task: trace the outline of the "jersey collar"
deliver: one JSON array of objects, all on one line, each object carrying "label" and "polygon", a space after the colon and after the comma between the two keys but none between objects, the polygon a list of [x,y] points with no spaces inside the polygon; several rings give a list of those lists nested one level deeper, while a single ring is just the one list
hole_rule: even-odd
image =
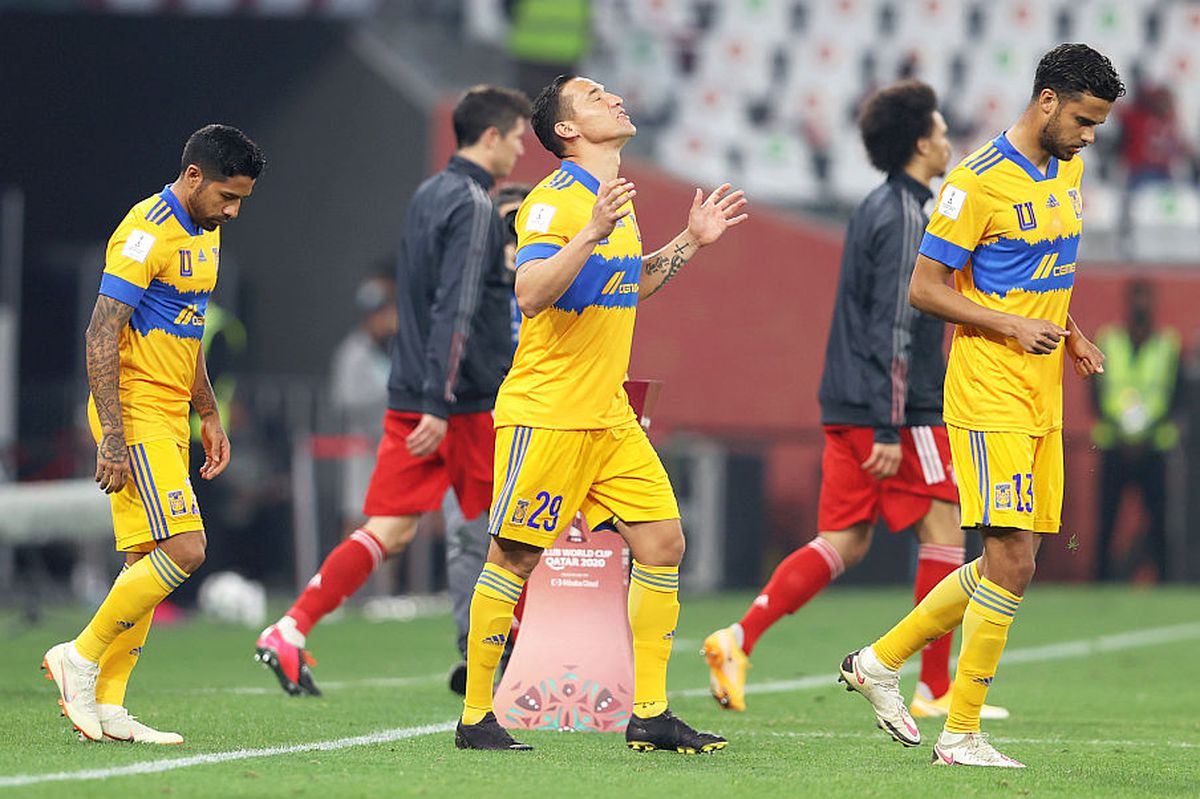
[{"label": "jersey collar", "polygon": [[198,225],[194,223],[172,190],[173,184],[167,184],[159,195],[170,207],[175,217],[186,232],[191,236],[197,236],[201,235],[202,231]]},{"label": "jersey collar", "polygon": [[1006,157],[1022,169],[1035,181],[1041,181],[1053,179],[1057,177],[1059,160],[1051,156],[1045,175],[1038,169],[1022,154],[1015,148],[1007,138],[1005,132],[999,135],[993,142],[999,151]]},{"label": "jersey collar", "polygon": [[592,193],[597,195],[600,184],[600,181],[585,169],[576,163],[564,160],[560,164],[560,169],[571,175]]}]

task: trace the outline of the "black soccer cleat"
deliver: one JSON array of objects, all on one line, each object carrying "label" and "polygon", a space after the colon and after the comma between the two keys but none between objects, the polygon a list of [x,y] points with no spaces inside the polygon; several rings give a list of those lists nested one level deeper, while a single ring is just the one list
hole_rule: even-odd
[{"label": "black soccer cleat", "polygon": [[504,728],[500,726],[493,712],[488,712],[477,724],[466,725],[460,720],[457,726],[455,736],[455,744],[458,749],[532,751],[533,746],[515,741]]},{"label": "black soccer cleat", "polygon": [[451,691],[461,696],[465,696],[466,692],[467,676],[467,666],[466,661],[461,661],[453,666],[448,675],[448,684]]},{"label": "black soccer cleat", "polygon": [[727,740],[720,736],[705,732],[698,732],[677,717],[668,709],[661,714],[650,718],[631,716],[626,731],[626,742],[628,747],[636,751],[670,750],[683,754],[708,753],[723,749],[727,746]]}]

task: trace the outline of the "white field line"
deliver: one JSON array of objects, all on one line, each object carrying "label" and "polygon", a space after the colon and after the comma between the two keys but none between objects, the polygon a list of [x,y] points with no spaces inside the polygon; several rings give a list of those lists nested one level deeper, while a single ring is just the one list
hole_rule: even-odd
[{"label": "white field line", "polygon": [[[378,677],[339,681],[321,681],[318,687],[327,690],[338,690],[350,688],[396,688],[432,684],[446,681],[449,673],[438,673],[420,676],[400,677]],[[171,694],[210,694],[273,695],[282,693],[282,689],[277,684],[266,686],[241,686],[209,687],[172,690]],[[271,674],[265,673],[269,680],[275,680]]]},{"label": "white field line", "polygon": [[[49,773],[0,776],[0,788],[23,786],[48,782],[95,780],[168,771],[195,766],[313,751],[327,751],[396,741],[453,730],[457,720],[436,724],[387,730],[366,735],[288,746],[209,753],[187,757],[145,761],[112,768]],[[1080,657],[1095,653],[1133,649],[1200,637],[1200,623],[1189,623],[1043,646],[1005,651],[1005,664],[1040,662]],[[776,681],[748,687],[747,693],[772,693],[805,690],[832,685],[833,679],[828,674],[785,681]],[[996,738],[1007,742],[1129,746],[1138,746],[1144,741]],[[868,737],[855,734],[785,732],[777,734],[792,737]],[[1188,742],[1154,741],[1155,745],[1192,749],[1200,746]],[[674,697],[705,696],[708,690],[672,691]],[[423,681],[427,678],[399,678]],[[352,681],[344,685],[360,684]]]},{"label": "white field line", "polygon": [[[1005,650],[1001,662],[1002,667],[1025,663],[1039,663],[1057,660],[1085,657],[1090,655],[1144,647],[1200,638],[1200,622],[1175,625],[1040,646]],[[764,694],[806,690],[832,685],[837,675],[831,670],[830,674],[804,677],[795,679],[748,684],[746,694]],[[673,692],[672,696],[685,697],[708,696],[708,689],[689,689]],[[918,664],[910,661],[901,670],[902,675],[919,670]]]},{"label": "white field line", "polygon": [[[990,735],[989,740],[1004,743],[1039,745],[1058,745],[1113,746],[1133,747],[1146,745],[1146,741],[1094,739],[1034,738],[1013,737]],[[746,731],[739,735],[753,737],[758,736],[800,738],[871,739],[886,740],[877,733],[803,731]],[[1155,740],[1152,745],[1183,749],[1200,749],[1200,743],[1181,741],[1171,741]]]},{"label": "white field line", "polygon": [[109,768],[50,773],[7,776],[0,777],[0,787],[15,787],[47,782],[92,780],[163,772],[195,766],[316,751],[330,751],[359,746],[387,743],[430,734],[447,732],[455,728],[455,721],[405,728],[397,728],[365,735],[296,745],[209,753],[186,757],[147,761]]}]

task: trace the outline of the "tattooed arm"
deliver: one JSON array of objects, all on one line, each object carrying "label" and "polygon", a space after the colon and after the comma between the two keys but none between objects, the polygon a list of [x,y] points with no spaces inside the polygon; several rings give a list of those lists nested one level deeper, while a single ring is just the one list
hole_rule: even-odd
[{"label": "tattooed arm", "polygon": [[649,298],[667,283],[700,249],[700,245],[685,231],[659,250],[643,258],[643,270],[639,288],[639,301]]},{"label": "tattooed arm", "polygon": [[687,229],[676,237],[665,247],[643,258],[643,269],[639,291],[639,301],[650,297],[669,281],[688,260],[701,248],[718,240],[727,229],[741,223],[747,218],[747,213],[737,214],[747,202],[741,189],[728,194],[731,184],[724,184],[702,201],[702,191],[697,189],[690,209]]},{"label": "tattooed arm", "polygon": [[106,494],[121,491],[130,476],[129,454],[126,443],[119,389],[120,360],[119,355],[119,335],[132,315],[133,307],[107,296],[101,295],[97,299],[85,336],[87,373],[91,392],[101,427],[101,439],[98,445],[95,480]]},{"label": "tattooed arm", "polygon": [[195,374],[191,391],[193,408],[200,418],[200,429],[201,441],[205,451],[206,459],[199,472],[202,478],[211,480],[222,472],[229,463],[231,452],[230,443],[222,425],[218,404],[207,371],[203,348],[197,349],[197,358]]}]

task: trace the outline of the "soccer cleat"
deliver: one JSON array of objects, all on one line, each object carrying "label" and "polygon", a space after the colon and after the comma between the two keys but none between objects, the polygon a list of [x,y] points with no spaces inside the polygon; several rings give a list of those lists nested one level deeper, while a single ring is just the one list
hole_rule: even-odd
[{"label": "soccer cleat", "polygon": [[648,718],[642,718],[635,715],[631,716],[626,731],[626,745],[635,751],[669,750],[684,754],[708,753],[723,749],[727,746],[727,740],[720,736],[705,732],[698,732],[677,717],[669,709],[658,715]]},{"label": "soccer cleat", "polygon": [[450,690],[458,695],[465,696],[466,692],[467,672],[467,665],[466,661],[461,661],[454,665],[449,673],[448,682]]},{"label": "soccer cleat", "polygon": [[[938,698],[933,698],[927,687],[919,682],[910,705],[911,715],[916,718],[924,718],[947,717],[949,713],[952,691],[948,691]],[[1009,711],[1002,707],[985,704],[981,707],[980,718],[987,720],[1000,720],[1009,718]]]},{"label": "soccer cleat", "polygon": [[287,642],[283,637],[276,625],[271,625],[262,632],[256,643],[255,659],[274,672],[282,687],[289,695],[296,696],[305,693],[314,696],[322,695],[311,677],[310,666],[316,666],[315,660],[303,649]]},{"label": "soccer cleat", "polygon": [[477,724],[465,725],[460,718],[455,733],[455,744],[458,749],[530,751],[533,746],[515,741],[504,728],[500,726],[493,712],[489,711]]},{"label": "soccer cleat", "polygon": [[101,704],[97,707],[104,738],[112,740],[128,742],[167,745],[178,745],[184,742],[183,737],[177,733],[156,730],[140,722],[122,706]]},{"label": "soccer cleat", "polygon": [[1001,753],[988,742],[986,733],[953,733],[943,730],[935,745],[931,761],[934,765],[949,766],[954,765],[999,767],[1006,768],[1025,768],[1024,764]]},{"label": "soccer cleat", "polygon": [[749,660],[738,643],[732,629],[727,627],[716,631],[706,638],[703,645],[702,653],[710,669],[710,691],[721,708],[730,710],[745,711],[745,687],[746,671],[749,666]]},{"label": "soccer cleat", "polygon": [[[96,707],[95,684],[99,671],[99,665],[83,660],[87,665],[81,667],[69,654],[73,648],[73,640],[54,646],[45,653],[42,666],[46,673],[46,678],[54,681],[59,689],[61,714],[67,718],[82,737],[92,741],[100,740],[103,734]],[[79,661],[84,659],[80,656],[75,656]]]},{"label": "soccer cleat", "polygon": [[863,668],[863,649],[849,654],[842,661],[838,681],[844,683],[847,691],[856,691],[864,696],[873,706],[877,721],[877,726],[905,746],[912,747],[919,745],[921,741],[920,731],[907,709],[904,699],[899,690],[899,672],[889,670],[880,663],[876,669]]}]

